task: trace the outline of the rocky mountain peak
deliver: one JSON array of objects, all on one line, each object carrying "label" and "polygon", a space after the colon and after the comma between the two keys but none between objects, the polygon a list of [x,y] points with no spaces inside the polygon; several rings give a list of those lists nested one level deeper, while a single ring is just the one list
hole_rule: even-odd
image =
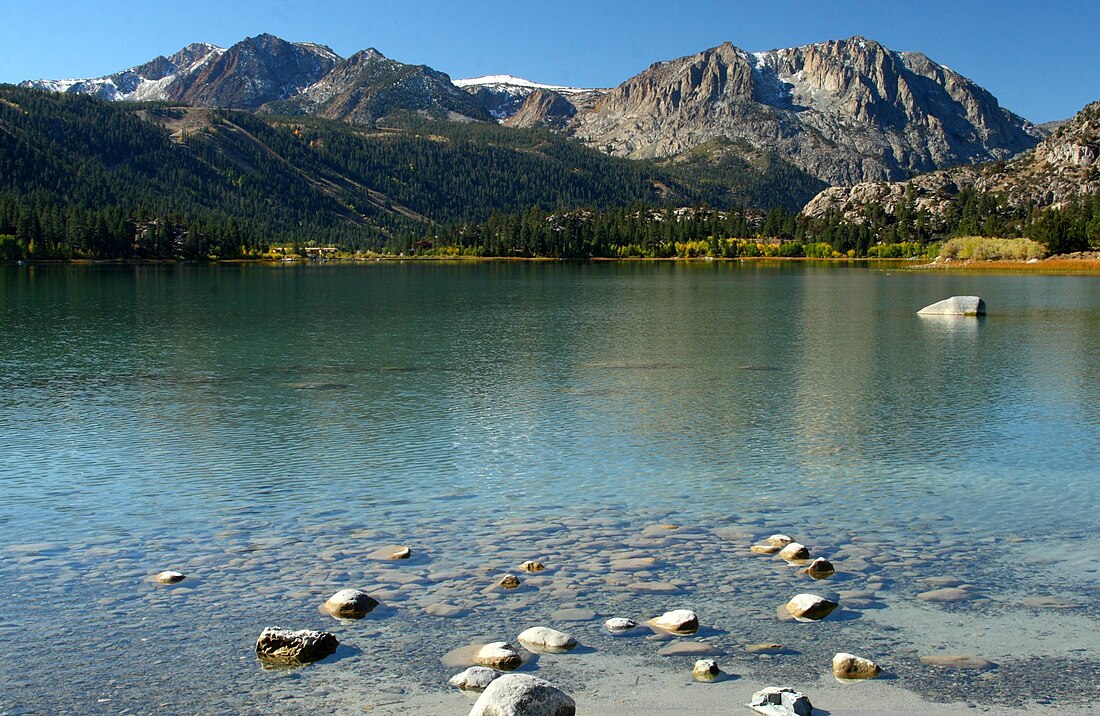
[{"label": "rocky mountain peak", "polygon": [[1024,120],[1002,109],[993,96],[967,79],[917,53],[899,53],[863,36],[750,54],[727,42],[692,56],[658,63],[619,86],[592,110],[578,113],[569,128],[579,139],[614,154],[637,158],[672,156],[717,139],[741,140],[757,150],[774,151],[790,157],[796,164],[831,184],[852,184],[860,181],[898,179],[942,166],[1010,157],[1035,145],[1041,133]]}]

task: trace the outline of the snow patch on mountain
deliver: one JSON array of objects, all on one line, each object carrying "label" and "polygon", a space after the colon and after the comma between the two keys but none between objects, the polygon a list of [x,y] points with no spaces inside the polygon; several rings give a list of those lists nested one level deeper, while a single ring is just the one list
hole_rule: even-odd
[{"label": "snow patch on mountain", "polygon": [[575,93],[590,92],[591,89],[566,86],[544,84],[509,75],[488,75],[481,77],[453,80],[453,84],[461,88],[487,86],[495,89],[514,88],[518,92],[522,91],[527,94],[536,89],[550,90],[562,93]]}]

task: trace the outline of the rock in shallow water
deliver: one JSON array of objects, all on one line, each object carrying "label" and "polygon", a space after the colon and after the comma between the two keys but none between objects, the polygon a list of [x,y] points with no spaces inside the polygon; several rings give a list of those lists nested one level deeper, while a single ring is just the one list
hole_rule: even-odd
[{"label": "rock in shallow water", "polygon": [[845,680],[868,679],[874,678],[881,673],[881,668],[872,661],[849,653],[837,653],[834,657],[832,663],[833,673],[836,678]]},{"label": "rock in shallow water", "polygon": [[507,674],[492,681],[475,703],[468,716],[575,716],[576,710],[575,702],[570,696],[548,682],[538,678],[524,674]]},{"label": "rock in shallow water", "polygon": [[722,673],[715,661],[711,659],[703,659],[695,662],[693,669],[693,677],[696,681],[703,682],[712,682]]},{"label": "rock in shallow water", "polygon": [[162,584],[175,584],[185,579],[185,575],[179,572],[168,570],[159,573],[154,576],[155,581]]},{"label": "rock in shallow water", "polygon": [[506,574],[498,582],[499,586],[509,590],[518,588],[522,582],[514,575],[510,574]]},{"label": "rock in shallow water", "polygon": [[577,641],[571,636],[562,632],[546,627],[532,627],[519,634],[517,640],[527,649],[535,653],[562,653],[577,647]]},{"label": "rock in shallow water", "polygon": [[464,691],[484,691],[489,685],[493,681],[503,675],[501,672],[481,666],[473,666],[468,668],[464,671],[451,677],[448,683]]},{"label": "rock in shallow water", "polygon": [[258,658],[266,664],[282,666],[297,666],[323,659],[336,651],[339,642],[335,635],[327,632],[308,630],[293,631],[279,627],[268,627],[259,636],[255,647]]},{"label": "rock in shallow water", "polygon": [[976,596],[967,590],[955,587],[948,587],[924,592],[917,595],[919,600],[931,602],[950,603],[970,600]]},{"label": "rock in shallow water", "polygon": [[631,630],[637,627],[637,622],[627,618],[612,618],[604,621],[604,626],[607,631],[613,634],[620,634]]},{"label": "rock in shallow water", "polygon": [[785,560],[792,561],[809,559],[811,555],[807,547],[798,542],[791,542],[779,551],[778,555]]},{"label": "rock in shallow water", "polygon": [[354,589],[343,589],[332,595],[323,605],[325,610],[333,617],[351,619],[361,619],[378,606],[379,602],[362,590]]},{"label": "rock in shallow water", "polygon": [[812,716],[813,707],[808,698],[802,693],[788,687],[768,687],[753,694],[750,702],[747,706],[758,713],[768,716]]},{"label": "rock in shallow water", "polygon": [[826,618],[839,604],[818,595],[804,593],[795,596],[785,605],[788,612],[796,619],[802,621],[816,621]]},{"label": "rock in shallow water", "polygon": [[477,664],[485,667],[507,671],[513,670],[522,665],[522,658],[508,642],[492,642],[480,648],[473,659]]},{"label": "rock in shallow water", "polygon": [[817,558],[806,567],[805,573],[815,579],[826,579],[834,575],[835,569],[831,562],[823,558]]},{"label": "rock in shallow water", "polygon": [[658,617],[651,619],[648,623],[653,627],[676,634],[693,634],[699,629],[699,623],[697,615],[692,610],[681,609],[667,612]]},{"label": "rock in shallow water", "polygon": [[545,565],[541,562],[532,560],[528,560],[520,564],[520,569],[529,573],[537,573],[545,570]]}]

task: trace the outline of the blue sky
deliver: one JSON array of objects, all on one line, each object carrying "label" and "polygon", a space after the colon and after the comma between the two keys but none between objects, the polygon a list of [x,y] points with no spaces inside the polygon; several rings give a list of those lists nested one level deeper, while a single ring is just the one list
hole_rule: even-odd
[{"label": "blue sky", "polygon": [[506,72],[542,82],[588,86],[613,86],[657,61],[690,54],[727,41],[752,52],[861,34],[895,49],[921,51],[990,89],[1006,107],[1036,122],[1065,118],[1100,97],[1100,2],[1089,0],[1046,2],[1039,0],[912,0],[906,3],[839,0],[653,2],[614,0],[574,0],[459,3],[436,0],[403,3],[368,0],[299,1],[195,0],[184,2],[54,0],[0,0],[0,83],[26,79],[99,76],[130,67],[198,40],[227,46],[245,37],[268,31],[289,40],[325,43],[344,56],[371,46],[402,62],[428,64],[456,78]]}]

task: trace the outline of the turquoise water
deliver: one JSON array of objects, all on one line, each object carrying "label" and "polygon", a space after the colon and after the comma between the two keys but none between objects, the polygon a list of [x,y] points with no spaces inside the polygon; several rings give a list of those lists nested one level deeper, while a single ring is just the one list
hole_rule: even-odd
[{"label": "turquoise water", "polygon": [[[1073,554],[1090,553],[1100,499],[1100,280],[1095,277],[935,273],[799,264],[383,263],[349,266],[0,267],[0,639],[19,655],[0,668],[17,688],[0,692],[0,713],[131,713],[262,712],[268,698],[285,698],[286,712],[310,711],[314,697],[282,694],[306,679],[315,698],[373,699],[343,681],[366,663],[386,664],[400,695],[446,679],[439,655],[480,635],[569,606],[636,613],[659,608],[669,599],[607,578],[606,552],[678,550],[694,538],[742,560],[748,544],[780,530],[851,566],[849,590],[870,584],[881,600],[911,600],[920,579],[949,572],[981,587],[986,611],[992,593],[1049,594],[1050,570],[1059,573],[1059,594],[1091,620],[1098,566],[1092,561],[1059,562],[1046,545],[1074,545]],[[369,623],[370,649],[348,633],[344,658],[288,675],[260,671],[249,654],[256,635],[268,623],[350,629],[315,612],[326,594],[346,586],[374,586],[394,611]],[[709,603],[725,567],[695,563],[697,548],[643,579],[676,582],[678,601],[706,606],[728,622],[726,650],[761,617]],[[531,555],[552,555],[561,570],[519,595],[481,594],[495,576]],[[985,319],[929,320],[914,315],[920,307],[954,294],[981,294],[991,311]],[[417,557],[399,568],[362,560],[371,545],[409,543]],[[419,608],[437,600],[465,606],[468,618],[432,619]],[[168,567],[191,575],[176,589],[155,588],[146,577]],[[764,591],[770,616],[796,578],[785,572]],[[894,566],[852,546],[871,539],[889,544]],[[643,535],[648,524],[682,524],[679,539]],[[897,637],[878,635],[867,646],[899,657]],[[1004,583],[1003,559],[1033,565]],[[776,567],[756,561],[739,573],[773,575]],[[411,649],[443,629],[448,643]],[[937,553],[961,542],[986,548]],[[1006,655],[1036,656],[1007,643]]]}]

